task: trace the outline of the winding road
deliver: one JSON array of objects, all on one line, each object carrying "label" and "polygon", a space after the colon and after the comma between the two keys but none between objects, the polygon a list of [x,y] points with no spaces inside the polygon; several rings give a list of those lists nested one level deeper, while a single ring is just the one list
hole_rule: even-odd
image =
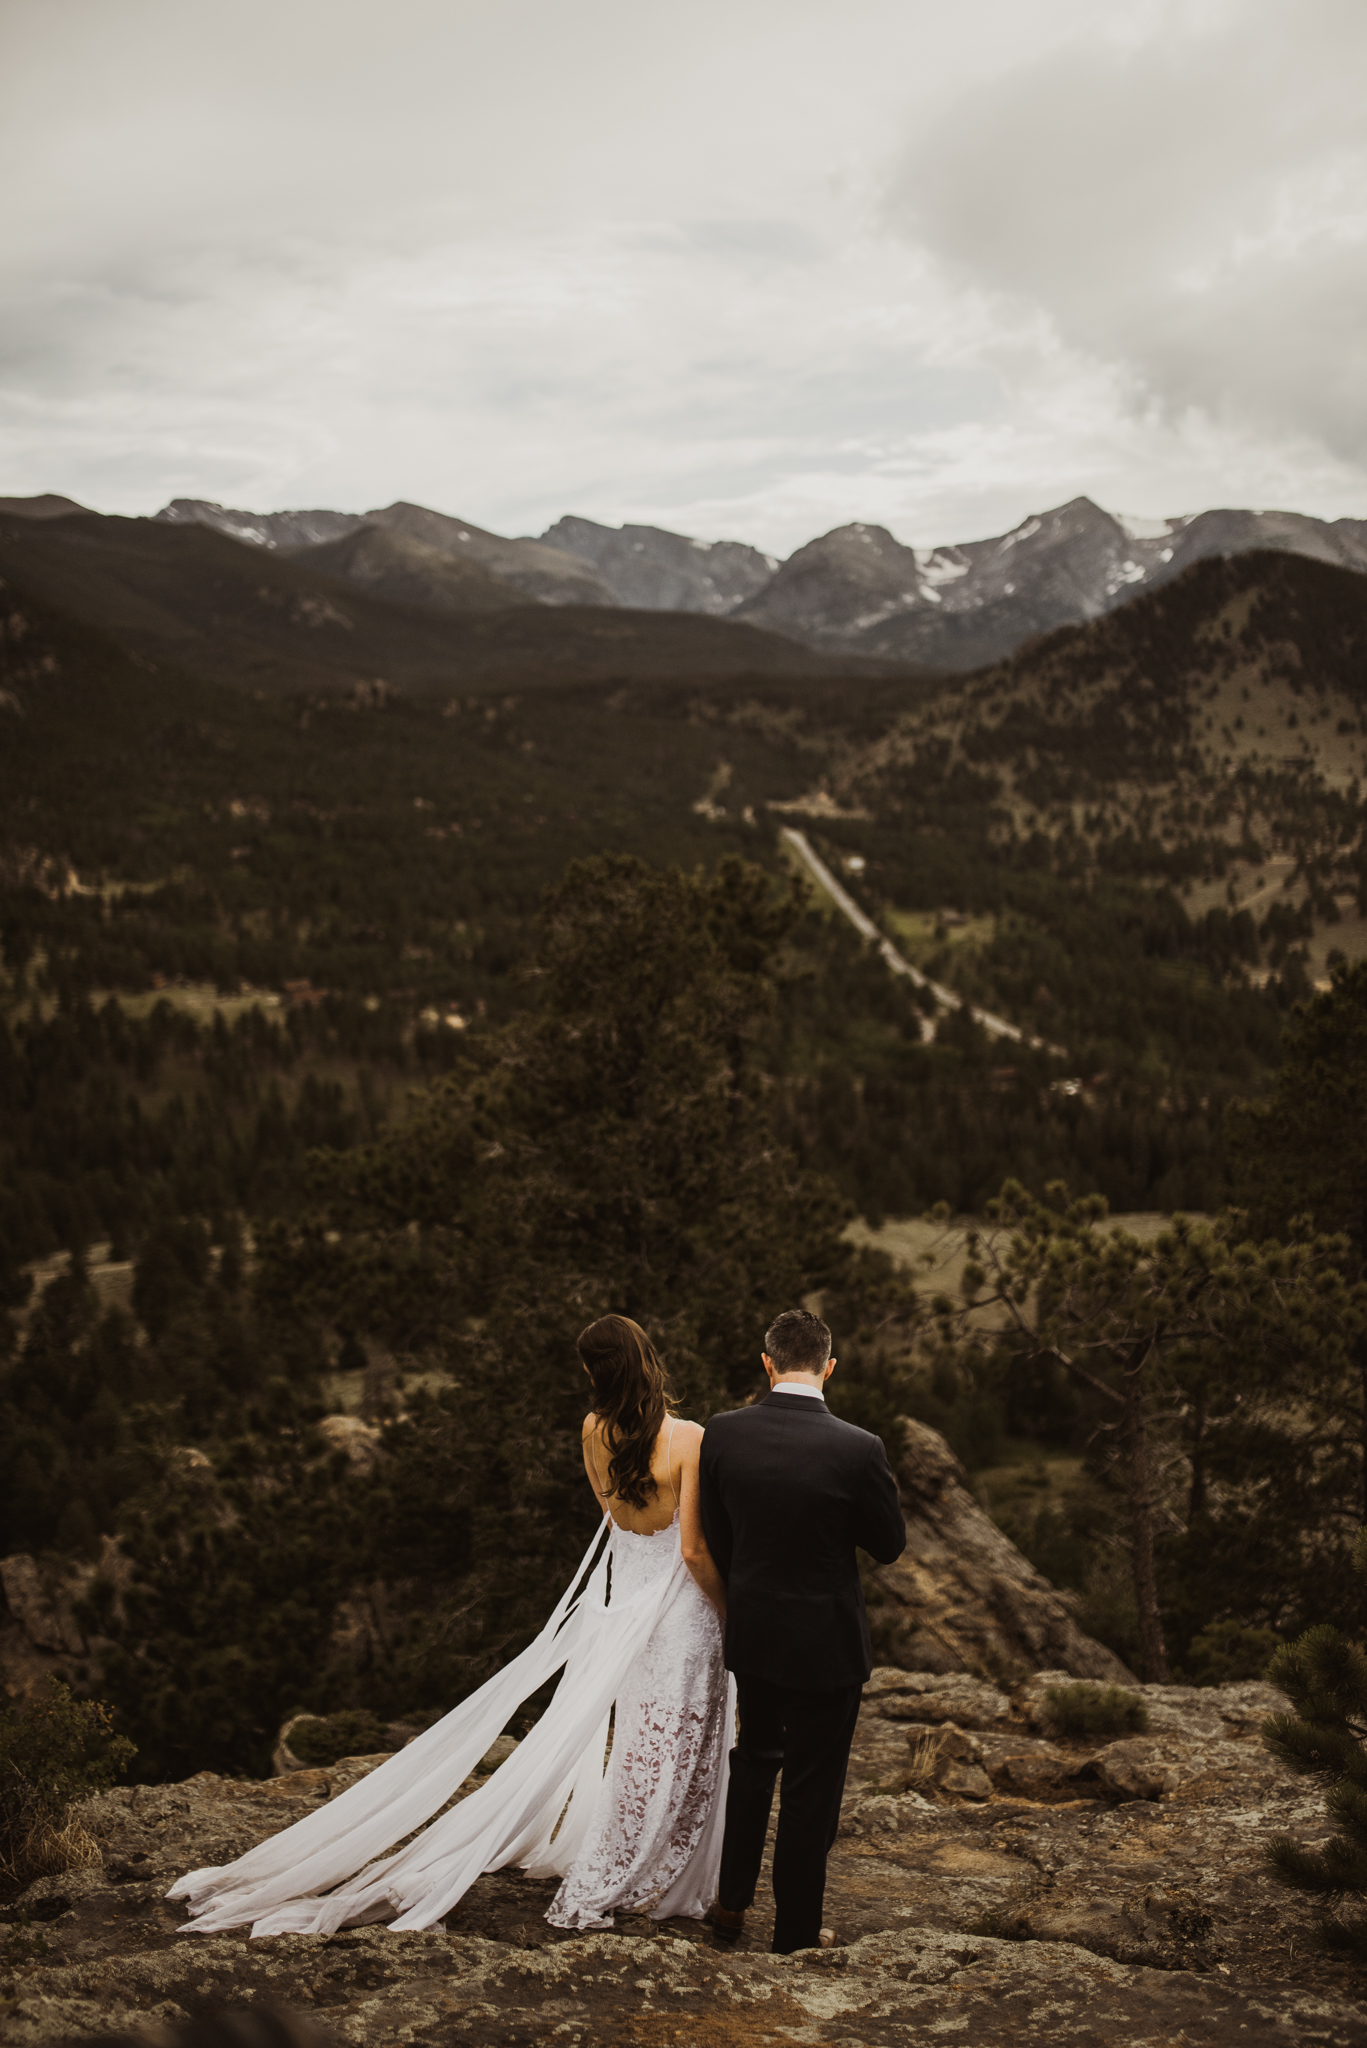
[{"label": "winding road", "polygon": [[1065,1058],[1065,1049],[1028,1034],[1002,1017],[967,1003],[959,994],[927,977],[910,962],[861,909],[813,849],[805,834],[793,827],[781,827],[780,838],[791,846],[811,875],[863,937],[873,943],[892,972],[910,979],[915,986],[929,990],[942,1009],[957,1011],[967,1008],[972,1018],[992,1037],[1008,1039],[1027,1047]]}]

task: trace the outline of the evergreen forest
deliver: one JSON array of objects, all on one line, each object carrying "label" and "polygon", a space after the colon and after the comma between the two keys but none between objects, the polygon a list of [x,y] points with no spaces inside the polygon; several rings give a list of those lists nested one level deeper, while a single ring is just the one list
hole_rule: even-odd
[{"label": "evergreen forest", "polygon": [[[147,1776],[264,1771],[280,1721],[297,1709],[423,1717],[448,1707],[524,1641],[594,1526],[578,1460],[577,1329],[610,1308],[638,1317],[663,1346],[686,1412],[701,1417],[755,1390],[760,1334],[775,1307],[816,1296],[841,1336],[837,1407],[894,1442],[902,1413],[941,1428],[1015,1541],[1082,1604],[1083,1623],[1146,1675],[1248,1676],[1305,1626],[1361,1626],[1359,1580],[1343,1568],[1367,1511],[1363,1265],[1367,1180],[1367,969],[1354,964],[1367,887],[1361,791],[1345,764],[1367,718],[1367,580],[1285,557],[1207,563],[1091,627],[1067,629],[968,680],[896,671],[561,675],[552,663],[403,687],[272,671],[267,688],[151,653],[109,608],[56,602],[6,563],[0,625],[0,1556],[24,1552],[81,1587],[78,1685],[111,1702]],[[961,1295],[939,1298],[883,1248],[882,1224],[936,1210],[978,1233]],[[887,967],[795,860],[783,826],[797,826],[873,921],[960,1009]],[[1141,1243],[1106,1219],[1139,1211],[1180,1219]],[[1037,1320],[1009,1335],[991,1307],[1024,1288]],[[1080,1342],[1112,1361],[1089,1380],[1070,1367]],[[991,1036],[972,1006],[1012,1020],[1021,1037]],[[1123,1332],[1158,1332],[1135,1369]]]}]

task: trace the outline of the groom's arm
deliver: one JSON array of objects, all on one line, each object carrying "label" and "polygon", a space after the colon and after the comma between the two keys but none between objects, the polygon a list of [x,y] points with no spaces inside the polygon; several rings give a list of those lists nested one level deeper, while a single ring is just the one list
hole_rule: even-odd
[{"label": "groom's arm", "polygon": [[718,1444],[710,1425],[704,1432],[699,1459],[699,1506],[703,1531],[712,1559],[724,1582],[729,1579],[733,1547],[733,1534],[730,1519],[723,1505],[717,1479]]},{"label": "groom's arm", "polygon": [[862,1476],[858,1499],[856,1541],[880,1565],[892,1564],[902,1553],[907,1541],[906,1522],[897,1486],[881,1438],[875,1438]]}]

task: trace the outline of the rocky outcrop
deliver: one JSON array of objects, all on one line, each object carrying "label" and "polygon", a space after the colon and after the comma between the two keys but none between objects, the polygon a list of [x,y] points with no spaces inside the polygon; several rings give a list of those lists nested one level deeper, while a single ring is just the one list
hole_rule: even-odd
[{"label": "rocky outcrop", "polygon": [[366,1473],[373,1469],[381,1454],[382,1430],[356,1415],[339,1413],[325,1416],[317,1425],[318,1433],[330,1451],[343,1451],[351,1468]]},{"label": "rocky outcrop", "polygon": [[1117,1964],[1058,1940],[1033,1940],[1026,1949],[992,1937],[898,1931],[865,1938],[851,1949],[736,1958],[670,1933],[591,1936],[533,1951],[439,1932],[392,1935],[371,1927],[335,1939],[325,1954],[295,1936],[245,1946],[187,1940],[112,1978],[98,1962],[53,1974],[52,1987],[27,1989],[10,2003],[4,2039],[14,2048],[50,2043],[261,2002],[317,2013],[322,2038],[363,2048],[382,2042],[468,2043],[477,2048],[575,2038],[616,2043],[705,2041],[720,2048],[750,2048],[755,2040],[904,2048],[910,2038],[946,2036],[977,2048],[1153,2047],[1173,2042],[1197,2048],[1358,2048],[1367,2038],[1367,2018],[1333,1995],[1249,1988],[1209,1976],[1174,1976]]},{"label": "rocky outcrop", "polygon": [[[826,1902],[843,1947],[773,1958],[767,1874],[741,1944],[720,1950],[700,1923],[622,1916],[614,1934],[562,1935],[543,1920],[555,1884],[504,1871],[482,1877],[444,1928],[399,1936],[373,1926],[326,1937],[181,1936],[182,1912],[164,1894],[182,1870],[227,1861],[340,1792],[380,1759],[360,1758],[255,1784],[202,1775],[178,1786],[120,1788],[81,1809],[102,1847],[103,1867],[43,1879],[0,1911],[0,2038],[15,2048],[52,2048],[116,2031],[158,2031],[189,2015],[262,2002],[307,2015],[324,2041],[502,2047],[548,2040],[749,2048],[755,2039],[904,2048],[908,2040],[945,2038],[990,2048],[1155,2048],[1170,2041],[1194,2048],[1367,2048],[1367,2013],[1356,1968],[1313,1949],[1309,1905],[1266,1877],[1261,1848],[1279,1831],[1306,1842],[1327,1831],[1321,1801],[1262,1750],[1256,1726],[1276,1698],[1265,1687],[1141,1688],[1152,1730],[1114,1743],[1046,1738],[1035,1727],[1040,1681],[1009,1695],[966,1674],[925,1675],[888,1668],[875,1673],[861,1713]],[[906,1782],[927,1739],[964,1752],[988,1783],[959,1794],[949,1778],[920,1792]],[[976,1728],[952,1728],[948,1705]]]},{"label": "rocky outcrop", "polygon": [[32,1556],[20,1553],[0,1560],[0,1580],[10,1617],[20,1625],[33,1648],[54,1653],[80,1654],[84,1642],[70,1613],[70,1583],[65,1574],[46,1573]]},{"label": "rocky outcrop", "polygon": [[930,1673],[972,1673],[983,1679],[1011,1680],[1034,1670],[1060,1671],[1073,1677],[1132,1685],[1132,1674],[1115,1655],[1081,1631],[1067,1601],[1021,1554],[968,1492],[964,1472],[942,1437],[924,1425],[909,1420],[898,1475],[908,1526],[908,1545],[900,1561],[868,1573],[866,1587],[877,1651],[890,1665]]},{"label": "rocky outcrop", "polygon": [[[969,1493],[962,1469],[939,1434],[910,1420],[898,1476],[908,1525],[908,1549],[894,1566],[870,1571],[866,1583],[878,1656],[905,1670],[1009,1682],[1041,1670],[1109,1682],[1133,1682],[1121,1660],[1080,1631],[1067,1601],[1016,1549]],[[132,1567],[113,1539],[105,1537],[99,1563],[64,1564],[18,1555],[0,1561],[6,1608],[0,1615],[0,1682],[11,1696],[28,1694],[51,1673],[79,1684],[103,1645],[83,1636],[74,1611],[96,1575],[122,1588]],[[335,1613],[331,1653],[361,1671],[387,1652],[392,1638],[386,1586],[377,1582],[353,1587]],[[340,1414],[325,1417],[319,1427],[329,1451],[342,1452],[355,1469],[369,1471],[380,1454],[381,1432],[358,1417]],[[176,1455],[186,1469],[211,1470],[204,1453],[186,1446]]]},{"label": "rocky outcrop", "polygon": [[0,1686],[10,1698],[24,1698],[41,1688],[54,1676],[80,1687],[89,1670],[91,1659],[106,1645],[103,1638],[86,1636],[77,1618],[77,1609],[97,1577],[109,1583],[118,1595],[127,1582],[131,1566],[114,1538],[104,1537],[98,1561],[37,1558],[18,1552],[0,1560]]}]

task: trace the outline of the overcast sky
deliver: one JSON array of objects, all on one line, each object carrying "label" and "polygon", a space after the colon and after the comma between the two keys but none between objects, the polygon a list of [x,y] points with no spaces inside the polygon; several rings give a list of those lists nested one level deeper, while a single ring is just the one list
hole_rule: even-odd
[{"label": "overcast sky", "polygon": [[750,540],[780,553],[849,518],[881,522],[915,544],[980,537],[1083,492],[1118,510],[1157,515],[1233,503],[1367,517],[1367,10],[1360,0],[497,0],[7,0],[0,12],[0,184],[5,194],[0,302],[0,494],[60,490],[100,509],[148,513],[176,494],[254,508],[381,505],[404,496],[506,532],[537,532],[563,511]]}]

